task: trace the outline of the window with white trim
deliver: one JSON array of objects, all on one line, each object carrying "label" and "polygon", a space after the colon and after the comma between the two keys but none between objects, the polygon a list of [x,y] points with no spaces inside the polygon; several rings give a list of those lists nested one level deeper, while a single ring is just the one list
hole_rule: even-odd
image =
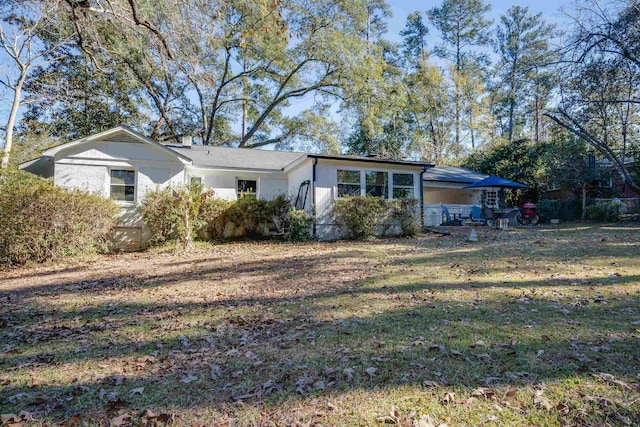
[{"label": "window with white trim", "polygon": [[384,199],[388,198],[388,172],[372,171],[365,171],[366,196],[385,198]]},{"label": "window with white trim", "polygon": [[202,185],[202,179],[201,177],[193,176],[191,177],[190,178],[190,184],[193,185]]},{"label": "window with white trim", "polygon": [[337,197],[346,197],[361,196],[361,171],[355,170],[345,170],[337,169]]},{"label": "window with white trim", "polygon": [[131,202],[135,202],[135,170],[117,169],[110,169],[110,197],[116,201]]},{"label": "window with white trim", "polygon": [[393,173],[393,199],[406,198],[414,198],[414,174]]},{"label": "window with white trim", "polygon": [[256,199],[257,197],[257,181],[255,180],[237,179],[237,197],[242,198],[246,197]]},{"label": "window with white trim", "polygon": [[498,191],[486,191],[486,205],[492,207],[497,207],[498,205]]}]

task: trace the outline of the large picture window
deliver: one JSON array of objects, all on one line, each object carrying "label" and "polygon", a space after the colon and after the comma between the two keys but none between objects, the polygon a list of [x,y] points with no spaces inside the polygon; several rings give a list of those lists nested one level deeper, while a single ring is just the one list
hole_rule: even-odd
[{"label": "large picture window", "polygon": [[388,172],[370,171],[365,171],[366,193],[367,196],[377,197],[384,198],[388,198]]},{"label": "large picture window", "polygon": [[256,199],[257,197],[257,181],[255,180],[237,179],[237,194],[238,198],[242,198],[246,197]]},{"label": "large picture window", "polygon": [[414,174],[405,174],[393,173],[393,199],[406,198],[414,198]]},{"label": "large picture window", "polygon": [[344,197],[361,196],[361,190],[360,171],[348,170],[337,170],[337,181],[338,197]]},{"label": "large picture window", "polygon": [[110,172],[110,197],[116,201],[133,202],[135,201],[135,171],[131,170],[124,170],[112,169]]}]

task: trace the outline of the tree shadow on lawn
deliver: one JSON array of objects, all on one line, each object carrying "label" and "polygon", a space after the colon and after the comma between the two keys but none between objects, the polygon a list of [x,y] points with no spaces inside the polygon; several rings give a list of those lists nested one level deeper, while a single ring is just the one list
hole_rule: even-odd
[{"label": "tree shadow on lawn", "polygon": [[[554,294],[555,290],[570,294],[575,286],[566,278],[521,278],[499,283],[484,277],[437,280],[419,277],[421,267],[456,263],[445,247],[424,254],[419,242],[398,240],[399,251],[388,256],[381,241],[357,245],[356,252],[331,252],[337,245],[319,254],[284,255],[265,260],[238,261],[219,265],[218,261],[180,260],[171,269],[93,276],[76,281],[30,286],[2,293],[0,382],[9,382],[0,392],[0,413],[29,411],[51,424],[74,416],[104,424],[119,405],[132,412],[147,408],[184,412],[213,409],[223,414],[241,410],[233,402],[274,407],[273,417],[278,416],[277,406],[312,396],[328,398],[356,391],[367,393],[416,386],[434,406],[451,389],[463,398],[480,386],[504,390],[514,386],[532,399],[535,384],[561,382],[583,385],[582,396],[574,389],[552,397],[554,405],[569,401],[567,415],[551,414],[551,423],[579,423],[581,406],[596,405],[587,423],[616,423],[616,413],[640,423],[639,407],[592,403],[591,397],[632,402],[639,392],[595,379],[592,374],[604,371],[629,384],[640,369],[640,343],[637,327],[639,294],[607,294],[593,298],[600,286],[586,292],[590,296],[577,299]],[[610,281],[590,271],[583,280],[615,286],[639,282],[640,276],[625,274]],[[474,264],[482,264],[486,246],[458,246]],[[512,259],[512,248],[498,256],[502,263]],[[615,256],[624,256],[628,248],[612,247]],[[541,410],[532,404],[520,408],[526,413]]]},{"label": "tree shadow on lawn", "polygon": [[106,273],[99,270],[100,266],[88,267],[82,278],[69,281],[51,281],[35,284],[28,283],[16,285],[12,283],[13,278],[4,279],[0,278],[0,285],[4,284],[0,291],[0,299],[67,294],[86,294],[90,292],[101,293],[134,288],[141,290],[188,281],[217,281],[235,279],[242,277],[248,280],[254,278],[264,285],[266,276],[277,282],[299,277],[315,284],[336,281],[335,277],[344,278],[351,275],[356,276],[360,280],[371,275],[373,267],[380,264],[374,257],[361,257],[362,251],[339,251],[310,256],[286,255],[269,259],[261,259],[249,261],[233,260],[224,260],[220,262],[219,258],[206,257],[187,260],[175,260],[143,270],[122,268],[122,273],[111,271]]},{"label": "tree shadow on lawn", "polygon": [[[215,303],[165,304],[126,304],[85,309],[53,310],[47,316],[91,319],[82,326],[40,328],[36,320],[12,326],[20,333],[10,338],[4,333],[5,353],[0,364],[2,373],[22,378],[0,391],[0,412],[34,411],[48,422],[67,419],[74,415],[94,421],[108,419],[115,402],[131,411],[152,407],[178,411],[210,406],[225,411],[232,402],[260,403],[268,400],[272,406],[308,395],[329,396],[356,390],[373,391],[408,385],[432,386],[435,400],[449,389],[468,394],[477,387],[528,387],[537,383],[567,380],[586,383],[596,372],[605,372],[627,382],[640,370],[640,336],[631,322],[637,319],[638,297],[612,298],[570,308],[567,314],[555,299],[511,296],[479,302],[443,298],[438,300],[415,298],[415,291],[400,288],[387,296],[398,304],[386,311],[319,321],[342,303],[335,298],[341,295],[355,297],[382,290],[360,286],[353,290],[308,296],[302,300],[271,298],[230,300]],[[618,412],[640,423],[638,408],[601,408],[589,421],[609,422]],[[72,378],[58,379],[51,371],[77,369]],[[42,341],[20,346],[25,341],[33,341],[34,334],[41,334]],[[135,341],[135,333],[146,331],[145,339]],[[584,394],[599,393],[593,386],[584,390]],[[637,391],[619,391],[631,399]],[[407,291],[399,302],[393,294]],[[577,406],[569,415],[578,417]],[[568,399],[580,399],[574,391]],[[193,314],[198,320],[194,322],[187,314]],[[133,391],[144,386],[142,394]]]}]

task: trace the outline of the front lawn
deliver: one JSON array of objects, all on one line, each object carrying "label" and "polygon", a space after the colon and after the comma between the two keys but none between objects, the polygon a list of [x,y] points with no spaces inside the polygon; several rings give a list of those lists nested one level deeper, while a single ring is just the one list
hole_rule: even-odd
[{"label": "front lawn", "polygon": [[525,227],[504,231],[478,227],[479,243],[467,242],[468,228],[452,228],[453,236],[429,234],[413,239],[395,239],[356,243],[237,243],[201,246],[187,256],[168,249],[100,257],[90,261],[0,271],[0,412],[4,425],[19,422],[49,425],[307,425],[486,425],[639,425],[640,417],[640,225],[609,226],[582,224],[552,228]]}]

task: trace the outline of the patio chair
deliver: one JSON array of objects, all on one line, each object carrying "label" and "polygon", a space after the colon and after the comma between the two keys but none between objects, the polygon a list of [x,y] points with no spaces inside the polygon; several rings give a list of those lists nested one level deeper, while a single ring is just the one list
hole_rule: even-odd
[{"label": "patio chair", "polygon": [[444,214],[446,219],[447,220],[440,225],[443,226],[458,226],[462,225],[462,221],[459,219],[452,218],[450,213],[449,212],[448,207],[443,205],[442,208]]},{"label": "patio chair", "polygon": [[481,223],[486,226],[486,218],[483,217],[481,208],[478,206],[472,206],[471,209],[471,221],[474,223]]},{"label": "patio chair", "polygon": [[482,211],[482,214],[485,220],[485,224],[492,227],[495,217],[493,208],[489,207],[485,207]]}]

